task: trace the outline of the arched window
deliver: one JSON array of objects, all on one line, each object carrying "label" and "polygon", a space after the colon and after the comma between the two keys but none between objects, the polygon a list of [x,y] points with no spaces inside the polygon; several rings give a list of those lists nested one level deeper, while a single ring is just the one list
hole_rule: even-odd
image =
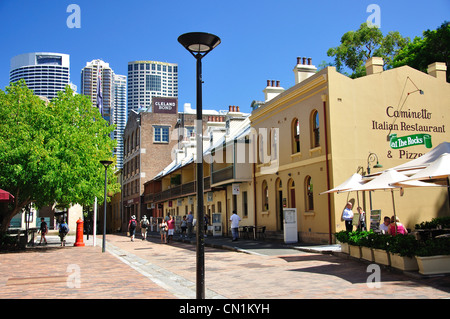
[{"label": "arched window", "polygon": [[269,199],[268,186],[266,181],[264,180],[262,184],[262,203],[263,211],[268,211],[269,207]]},{"label": "arched window", "polygon": [[315,110],[312,112],[311,121],[311,139],[312,143],[311,147],[313,148],[321,146],[320,145],[320,138],[319,119],[319,114],[317,110]]},{"label": "arched window", "polygon": [[300,128],[299,121],[297,118],[293,118],[295,119],[292,121],[291,133],[292,141],[292,153],[294,154],[300,152]]},{"label": "arched window", "polygon": [[305,203],[306,205],[305,210],[308,211],[313,211],[314,209],[313,189],[313,184],[312,179],[310,176],[306,176],[305,181]]}]

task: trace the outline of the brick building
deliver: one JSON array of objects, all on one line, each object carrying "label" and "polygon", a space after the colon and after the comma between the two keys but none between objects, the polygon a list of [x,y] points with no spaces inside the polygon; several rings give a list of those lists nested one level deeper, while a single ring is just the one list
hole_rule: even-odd
[{"label": "brick building", "polygon": [[[124,133],[124,158],[122,192],[122,226],[126,228],[126,224],[132,214],[139,219],[144,215],[151,216],[152,210],[143,203],[142,197],[144,190],[144,182],[150,180],[172,162],[175,151],[183,140],[194,136],[196,115],[190,108],[185,106],[185,112],[178,112],[177,98],[161,98],[153,98],[152,112],[146,111],[140,112],[130,111]],[[209,117],[214,116],[223,122],[223,117],[216,111],[205,111],[203,113],[203,132]]]}]

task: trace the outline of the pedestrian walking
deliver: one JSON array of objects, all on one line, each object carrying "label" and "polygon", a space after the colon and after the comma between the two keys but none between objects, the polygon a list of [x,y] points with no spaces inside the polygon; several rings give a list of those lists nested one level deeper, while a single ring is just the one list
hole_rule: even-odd
[{"label": "pedestrian walking", "polygon": [[159,224],[160,229],[161,241],[161,243],[167,243],[167,224],[165,220],[161,220],[163,221]]},{"label": "pedestrian walking", "polygon": [[191,210],[188,214],[187,219],[186,217],[187,223],[187,233],[189,238],[191,238],[193,231],[193,218],[194,220]]},{"label": "pedestrian walking", "polygon": [[181,224],[181,234],[180,238],[187,238],[186,234],[187,226],[186,216],[183,216],[183,218]]},{"label": "pedestrian walking", "polygon": [[140,223],[141,232],[142,238],[142,240],[146,240],[147,236],[147,230],[149,223],[148,219],[147,219],[146,215],[144,215]]},{"label": "pedestrian walking", "polygon": [[169,220],[167,222],[167,230],[168,228],[167,235],[167,244],[168,242],[169,244],[173,237],[175,229],[175,221],[172,215],[169,214]]},{"label": "pedestrian walking", "polygon": [[207,237],[207,232],[209,223],[209,219],[208,215],[205,214],[204,219],[204,237]]},{"label": "pedestrian walking", "polygon": [[130,235],[131,239],[131,241],[134,241],[136,228],[137,227],[137,223],[135,215],[132,215],[128,225],[128,231]]},{"label": "pedestrian walking", "polygon": [[40,230],[39,230],[41,234],[41,238],[39,244],[37,245],[41,245],[41,244],[44,239],[44,245],[47,245],[47,242],[46,237],[45,237],[48,232],[48,226],[44,219],[45,218],[41,218]]},{"label": "pedestrian walking", "polygon": [[346,205],[345,209],[343,211],[341,218],[341,220],[345,222],[346,230],[347,232],[351,232],[353,229],[353,223],[352,225],[353,219],[353,213],[352,208],[353,206],[351,202],[348,202]]},{"label": "pedestrian walking", "polygon": [[238,213],[234,210],[232,215],[230,218],[231,223],[232,239],[233,237],[232,241],[237,241],[238,239],[238,233],[239,223],[241,219],[237,214]]},{"label": "pedestrian walking", "polygon": [[59,225],[59,235],[61,242],[61,246],[64,247],[66,243],[66,236],[69,231],[69,228],[67,224],[64,219],[63,219]]}]

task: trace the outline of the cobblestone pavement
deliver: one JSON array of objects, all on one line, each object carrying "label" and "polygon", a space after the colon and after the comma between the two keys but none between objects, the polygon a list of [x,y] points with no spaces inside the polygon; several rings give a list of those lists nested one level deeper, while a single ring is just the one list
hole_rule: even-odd
[{"label": "cobblestone pavement", "polygon": [[[29,248],[25,253],[0,253],[0,298],[47,298],[108,299],[115,298],[154,299],[195,298],[196,259],[195,244],[177,241],[170,244],[161,244],[159,238],[151,237],[144,241],[138,238],[132,243],[128,237],[121,235],[107,235],[107,252],[101,253],[101,238],[97,237],[97,246],[92,246],[92,235],[85,247],[73,247],[73,241],[62,247],[53,242],[43,248]],[[374,274],[368,263],[331,254],[325,254],[294,249],[283,245],[251,241],[230,242],[227,238],[205,247],[205,276],[206,298],[211,299],[334,299],[338,298],[353,299],[431,299],[450,298],[450,276],[423,277],[416,275],[409,275],[382,267]],[[371,288],[366,282],[379,273],[380,287]]]}]

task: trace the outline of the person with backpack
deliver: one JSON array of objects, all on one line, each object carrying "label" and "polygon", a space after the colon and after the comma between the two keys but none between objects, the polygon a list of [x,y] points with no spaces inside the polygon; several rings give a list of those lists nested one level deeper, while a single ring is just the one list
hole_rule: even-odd
[{"label": "person with backpack", "polygon": [[149,223],[148,219],[147,219],[146,215],[144,215],[142,221],[141,219],[140,226],[141,230],[142,240],[146,240],[147,234],[147,230]]},{"label": "person with backpack", "polygon": [[61,240],[61,245],[62,247],[65,246],[66,242],[66,236],[69,231],[69,228],[67,224],[63,218],[59,226],[59,236]]},{"label": "person with backpack", "polygon": [[135,232],[137,225],[137,223],[135,215],[132,215],[128,225],[128,232],[130,233],[131,241],[134,241],[135,236]]},{"label": "person with backpack", "polygon": [[45,218],[41,218],[40,230],[39,230],[41,234],[41,237],[40,241],[38,245],[41,245],[43,240],[44,240],[44,245],[47,245],[47,241],[45,236],[48,232],[48,228],[47,224],[44,219]]}]

